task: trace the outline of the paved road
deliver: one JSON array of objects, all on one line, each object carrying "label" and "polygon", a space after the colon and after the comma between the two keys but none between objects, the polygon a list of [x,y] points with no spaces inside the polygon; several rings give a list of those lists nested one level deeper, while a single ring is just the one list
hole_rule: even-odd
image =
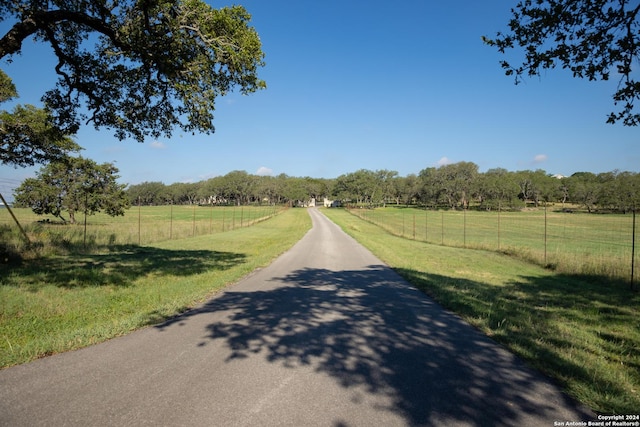
[{"label": "paved road", "polygon": [[268,267],[254,273],[199,308],[169,321],[90,348],[58,355],[0,371],[0,426],[66,425],[89,426],[189,425],[208,426],[384,426],[422,425],[553,426],[554,421],[583,421],[592,416],[574,405],[549,382],[501,348],[409,285],[315,209],[310,210],[314,228],[293,248]]}]

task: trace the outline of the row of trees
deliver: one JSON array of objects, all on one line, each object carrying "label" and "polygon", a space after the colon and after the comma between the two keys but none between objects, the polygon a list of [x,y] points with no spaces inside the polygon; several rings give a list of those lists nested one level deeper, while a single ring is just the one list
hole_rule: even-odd
[{"label": "row of trees", "polygon": [[254,203],[291,204],[306,202],[312,198],[326,197],[330,195],[332,180],[306,177],[292,177],[282,174],[275,177],[254,175],[243,171],[233,171],[225,175],[194,183],[177,183],[166,185],[160,182],[146,182],[130,186],[127,191],[131,204],[153,205],[174,204],[234,204],[238,205]]},{"label": "row of trees", "polygon": [[222,176],[195,183],[177,183],[166,185],[160,182],[146,182],[134,185],[125,190],[126,185],[117,183],[118,171],[111,163],[100,164],[81,157],[68,157],[63,161],[53,162],[41,169],[36,177],[25,180],[14,192],[16,207],[30,207],[36,214],[50,214],[66,222],[75,223],[77,213],[91,214],[102,211],[112,216],[122,215],[130,205],[196,204],[202,205],[225,204],[305,204],[311,199],[327,199],[363,205],[408,204],[456,209],[516,209],[550,203],[580,205],[590,212],[597,210],[626,212],[640,208],[640,173],[614,171],[597,174],[586,172],[576,173],[570,177],[551,176],[542,170],[510,172],[504,169],[493,169],[480,174],[477,164],[465,162],[424,169],[418,173],[402,177],[396,171],[363,169],[331,179],[304,177],[292,177],[282,174],[275,177],[253,175],[243,171],[234,171]]},{"label": "row of trees", "polygon": [[481,174],[477,165],[471,162],[461,162],[437,167],[431,167],[405,177],[399,177],[396,172],[387,170],[375,171],[362,170],[338,177],[332,188],[333,195],[339,199],[371,204],[402,203],[406,204],[415,203],[427,206],[444,206],[449,208],[516,209],[531,205],[536,207],[548,203],[572,204],[581,206],[590,212],[597,209],[626,212],[640,207],[640,174],[615,171],[597,174],[586,172],[576,173],[569,177],[562,177],[551,175],[542,170],[509,171],[501,168],[491,169]]},{"label": "row of trees", "polygon": [[614,171],[597,174],[586,172],[576,173],[569,177],[553,176],[542,170],[509,171],[499,168],[480,173],[477,165],[471,162],[460,162],[452,164],[424,169],[417,174],[412,174],[402,177],[396,171],[363,169],[331,179],[292,177],[282,174],[275,177],[253,175],[243,171],[233,171],[226,175],[195,183],[179,183],[168,185],[158,182],[146,182],[130,186],[127,191],[131,204],[156,205],[169,204],[192,204],[303,203],[309,200],[326,198],[343,202],[369,205],[402,204],[417,204],[427,206],[444,206],[450,208],[513,209],[550,203],[579,205],[588,211],[602,210],[626,212],[640,207],[640,173]]}]

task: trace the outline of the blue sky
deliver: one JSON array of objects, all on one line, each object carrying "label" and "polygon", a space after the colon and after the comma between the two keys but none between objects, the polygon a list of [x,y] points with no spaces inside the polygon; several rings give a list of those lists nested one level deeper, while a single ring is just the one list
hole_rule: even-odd
[{"label": "blue sky", "polygon": [[[145,181],[194,182],[242,169],[250,173],[331,178],[360,169],[386,169],[398,171],[402,176],[445,163],[468,161],[478,164],[481,171],[499,167],[510,170],[543,169],[549,173],[569,175],[579,171],[603,172],[615,169],[640,172],[640,129],[606,124],[617,82],[590,82],[573,79],[567,71],[553,70],[517,86],[503,72],[498,62],[503,56],[481,42],[481,35],[493,36],[498,30],[506,30],[510,14],[508,2],[481,2],[466,0],[453,3],[418,0],[401,2],[377,1],[319,1],[246,0],[241,2],[253,16],[252,22],[261,36],[266,64],[260,74],[269,88],[249,96],[233,93],[217,101],[214,135],[185,135],[177,130],[171,139],[149,140],[142,144],[132,141],[118,141],[109,130],[96,131],[87,126],[78,133],[77,142],[86,149],[81,154],[100,162],[114,162],[120,170],[121,182],[133,184]],[[15,81],[21,97],[18,102],[38,105],[41,94],[55,83],[52,58],[48,48],[28,42],[12,64],[0,63]],[[34,170],[0,166],[0,192],[34,174]],[[215,2],[216,8],[227,3]]]}]

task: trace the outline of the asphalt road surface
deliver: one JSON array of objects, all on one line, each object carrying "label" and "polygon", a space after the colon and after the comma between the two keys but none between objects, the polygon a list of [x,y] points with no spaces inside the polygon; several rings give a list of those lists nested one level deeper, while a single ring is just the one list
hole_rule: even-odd
[{"label": "asphalt road surface", "polygon": [[0,426],[145,426],[414,426],[418,425],[521,426],[554,426],[554,422],[586,421],[594,416],[572,402],[544,377],[523,365],[517,358],[417,291],[315,209],[309,210],[314,226],[301,241],[267,268],[260,269],[198,308],[158,326],[77,351],[57,355],[0,371]]}]

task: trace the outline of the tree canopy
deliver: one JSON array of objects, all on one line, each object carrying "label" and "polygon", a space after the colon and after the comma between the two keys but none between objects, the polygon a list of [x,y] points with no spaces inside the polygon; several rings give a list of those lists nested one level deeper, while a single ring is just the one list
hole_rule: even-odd
[{"label": "tree canopy", "polygon": [[522,81],[523,76],[540,76],[543,70],[560,66],[571,71],[574,77],[587,79],[591,81],[607,80],[611,77],[620,79],[613,97],[615,110],[609,114],[607,122],[614,123],[621,121],[624,125],[633,126],[640,124],[640,115],[635,108],[635,103],[640,96],[640,85],[634,72],[640,58],[640,2],[626,0],[522,0],[513,9],[508,32],[498,32],[495,38],[482,37],[486,43],[497,48],[502,54],[517,46],[524,49],[524,59],[521,64],[515,65],[505,59],[501,64],[507,75],[515,77],[516,84]]},{"label": "tree canopy", "polygon": [[0,110],[0,163],[16,166],[32,166],[37,163],[43,163],[60,160],[71,151],[79,151],[80,147],[74,142],[72,138],[66,135],[51,123],[51,117],[45,109],[37,108],[31,105],[17,105],[11,112]]},{"label": "tree canopy", "polygon": [[215,98],[237,88],[245,95],[265,87],[265,83],[257,77],[257,69],[264,65],[260,39],[254,28],[249,25],[250,15],[242,6],[214,9],[202,0],[16,0],[0,3],[0,20],[7,24],[8,31],[0,37],[0,59],[14,60],[28,37],[51,46],[57,60],[55,71],[59,77],[56,87],[44,93],[43,100],[53,119],[53,124],[65,135],[75,134],[80,125],[87,123],[112,129],[120,140],[131,136],[140,142],[146,137],[170,136],[176,127],[188,132],[214,132],[213,117]]},{"label": "tree canopy", "polygon": [[[53,125],[51,116],[47,110],[28,105],[16,105],[11,113],[0,109],[0,163],[16,166],[31,166],[37,163],[60,160],[71,151],[77,151],[81,148],[68,136],[64,134],[61,130]],[[17,91],[11,79],[0,69],[0,103],[17,97]]]},{"label": "tree canopy", "polygon": [[62,161],[52,162],[42,168],[37,174],[37,178],[27,178],[15,191],[15,204],[19,207],[29,207],[37,214],[50,214],[66,222],[61,213],[66,211],[69,217],[69,223],[76,223],[75,213],[82,212],[89,215],[102,211],[111,216],[124,215],[125,209],[129,207],[129,201],[124,190],[126,185],[116,183],[118,169],[110,163],[98,164],[92,160],[79,157],[68,157]]}]

